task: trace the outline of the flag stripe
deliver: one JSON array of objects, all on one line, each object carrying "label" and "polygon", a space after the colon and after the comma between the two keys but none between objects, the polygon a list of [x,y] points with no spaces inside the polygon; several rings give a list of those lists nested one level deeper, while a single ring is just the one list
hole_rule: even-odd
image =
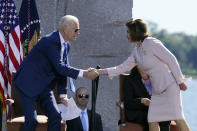
[{"label": "flag stripe", "polygon": [[[20,36],[19,38],[18,36],[15,31],[16,30],[12,30],[11,34],[14,39],[13,38],[14,42],[15,43],[9,43],[15,45],[16,45],[16,46],[20,52],[20,38],[19,40]],[[18,27],[17,25],[16,29]]]},{"label": "flag stripe", "polygon": [[0,76],[0,85],[3,87],[5,87],[5,79],[6,81],[5,77],[6,78],[4,73],[4,69],[1,63],[0,64],[0,73],[1,71]]},{"label": "flag stripe", "polygon": [[[0,51],[1,51],[3,56],[5,56],[5,49],[2,42],[0,40]],[[2,58],[1,59],[2,61]]]},{"label": "flag stripe", "polygon": [[[19,56],[22,56],[20,55],[22,51],[21,48],[23,46],[20,46],[21,44],[19,37],[20,39],[20,31],[17,36],[17,29],[15,29],[10,33],[9,38],[9,43],[10,47],[8,48],[11,48],[14,53],[15,56],[18,56],[16,58],[19,64],[21,61]],[[19,27],[18,25],[17,27]],[[16,46],[15,44],[16,42]]]},{"label": "flag stripe", "polygon": [[9,58],[10,58],[12,63],[13,63],[15,70],[14,68],[11,72],[13,71],[17,71],[16,70],[19,66],[19,64],[13,52],[11,47],[9,45]]},{"label": "flag stripe", "polygon": [[7,78],[4,72],[4,69],[2,63],[0,63],[0,73],[1,71],[0,76],[0,83],[1,87],[4,92],[4,96],[7,92],[7,88],[6,84],[7,82]]}]

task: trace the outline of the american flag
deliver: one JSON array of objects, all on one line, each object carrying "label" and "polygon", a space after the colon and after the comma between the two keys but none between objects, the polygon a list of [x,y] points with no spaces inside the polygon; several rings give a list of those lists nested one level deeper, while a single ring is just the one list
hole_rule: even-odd
[{"label": "american flag", "polygon": [[0,90],[4,95],[5,99],[11,97],[11,79],[12,72],[15,72],[18,68],[23,58],[23,53],[21,43],[21,33],[19,23],[19,18],[17,14],[16,8],[14,3],[13,0],[1,0],[0,3]]}]

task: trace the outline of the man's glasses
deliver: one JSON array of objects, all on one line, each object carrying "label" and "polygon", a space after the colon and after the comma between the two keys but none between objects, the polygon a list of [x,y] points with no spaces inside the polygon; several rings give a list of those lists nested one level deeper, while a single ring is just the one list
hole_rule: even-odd
[{"label": "man's glasses", "polygon": [[88,99],[89,97],[89,95],[87,94],[78,94],[78,98],[84,98]]},{"label": "man's glasses", "polygon": [[74,32],[77,32],[81,29],[75,29]]}]

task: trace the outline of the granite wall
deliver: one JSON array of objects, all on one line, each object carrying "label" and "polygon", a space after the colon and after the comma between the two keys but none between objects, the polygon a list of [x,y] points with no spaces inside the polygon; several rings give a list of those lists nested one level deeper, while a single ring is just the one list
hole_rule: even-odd
[{"label": "granite wall", "polygon": [[[124,25],[126,21],[132,18],[132,14],[133,0],[67,0],[36,0],[38,10],[41,23],[41,30],[42,36],[56,29],[60,17],[66,14],[70,14],[78,17],[80,22],[80,35],[75,43],[71,43],[70,60],[71,65],[75,67],[85,69],[89,67],[96,67],[96,65],[100,65],[103,68],[113,66],[119,64],[123,61],[129,56],[131,48],[126,37],[126,29]],[[116,77],[112,80],[110,80],[105,76],[101,76],[99,81],[99,85],[96,108],[96,111],[101,114],[103,122],[104,131],[118,131],[118,127],[119,111],[115,104],[119,97],[119,86],[118,77]],[[77,87],[81,86],[88,87],[91,92],[91,81],[85,78],[80,78],[75,81],[74,82]],[[15,2],[18,12],[21,5],[22,0],[15,0]],[[72,96],[71,92],[68,93]]]}]

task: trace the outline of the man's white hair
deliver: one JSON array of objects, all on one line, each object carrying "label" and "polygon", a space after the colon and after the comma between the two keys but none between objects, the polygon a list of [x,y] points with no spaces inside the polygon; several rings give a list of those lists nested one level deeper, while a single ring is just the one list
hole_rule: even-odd
[{"label": "man's white hair", "polygon": [[58,28],[59,29],[64,28],[62,27],[67,26],[69,29],[70,27],[70,26],[76,23],[79,23],[79,21],[77,17],[70,15],[67,15],[63,16],[60,20]]}]

